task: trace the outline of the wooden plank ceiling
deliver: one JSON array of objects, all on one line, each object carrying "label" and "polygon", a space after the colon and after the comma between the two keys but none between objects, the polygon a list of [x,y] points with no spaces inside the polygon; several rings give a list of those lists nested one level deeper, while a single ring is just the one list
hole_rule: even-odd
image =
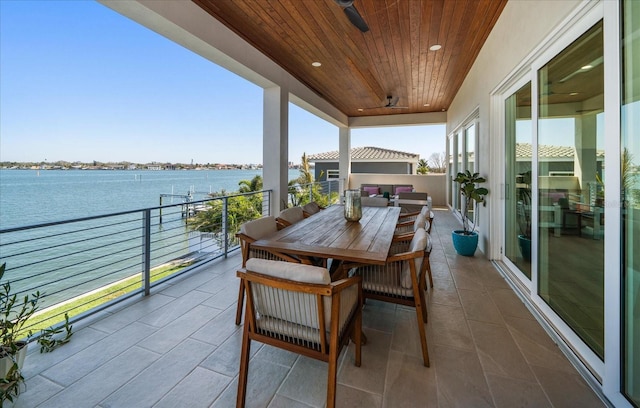
[{"label": "wooden plank ceiling", "polygon": [[[363,33],[350,22],[341,6],[334,0],[192,0],[199,6],[239,35],[348,116],[365,116],[446,111],[508,0],[354,0],[353,5],[368,25],[369,31]],[[385,107],[389,95],[395,103],[395,108]],[[442,46],[437,52],[429,49],[435,44]],[[321,62],[320,68],[312,66],[313,62]]]}]

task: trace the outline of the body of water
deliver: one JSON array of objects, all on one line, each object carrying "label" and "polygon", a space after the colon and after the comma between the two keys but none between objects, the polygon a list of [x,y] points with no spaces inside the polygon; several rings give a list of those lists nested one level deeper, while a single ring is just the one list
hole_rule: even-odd
[{"label": "body of water", "polygon": [[[194,199],[203,199],[207,193],[224,191],[229,192],[237,191],[240,180],[250,180],[256,175],[261,175],[263,170],[209,170],[205,171],[187,170],[165,171],[101,170],[16,170],[0,169],[0,229],[83,217],[159,206],[160,194],[186,194],[190,191],[195,191]],[[163,204],[179,203],[182,199],[178,198],[163,198]],[[298,177],[299,170],[289,170],[289,180]]]}]

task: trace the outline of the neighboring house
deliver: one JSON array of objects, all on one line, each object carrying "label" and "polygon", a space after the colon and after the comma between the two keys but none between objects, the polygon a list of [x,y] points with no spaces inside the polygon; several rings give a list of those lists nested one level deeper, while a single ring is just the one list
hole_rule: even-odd
[{"label": "neighboring house", "polygon": [[[416,174],[417,164],[420,158],[419,154],[410,153],[375,147],[357,147],[351,149],[350,153],[351,159],[351,173],[405,174]],[[330,152],[308,155],[308,161],[315,164],[315,180],[321,181],[330,178],[338,178],[339,160],[339,151],[332,151]]]},{"label": "neighboring house", "polygon": [[[545,163],[545,167],[541,171],[540,176],[577,175],[576,163],[582,162],[576,159],[578,153],[573,146],[539,145],[538,150],[539,161]],[[532,150],[532,145],[527,143],[517,143],[515,148],[516,160],[516,172],[521,173],[531,170]],[[595,154],[596,171],[599,176],[602,176],[602,168],[604,160],[604,150],[590,151],[585,150],[581,154]],[[595,174],[589,176],[594,179]]]}]

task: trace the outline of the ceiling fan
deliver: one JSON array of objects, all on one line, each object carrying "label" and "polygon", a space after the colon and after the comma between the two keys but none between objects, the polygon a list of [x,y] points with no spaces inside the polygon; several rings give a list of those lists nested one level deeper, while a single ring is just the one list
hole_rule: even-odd
[{"label": "ceiling fan", "polygon": [[354,0],[335,0],[337,4],[343,7],[344,11],[348,18],[351,23],[356,27],[363,33],[369,31],[369,27],[357,10],[353,4]]},{"label": "ceiling fan", "polygon": [[394,109],[409,109],[409,107],[407,106],[397,106],[398,100],[399,102],[399,97],[394,97],[390,95],[386,97],[388,103],[382,106],[367,108],[363,108],[357,109],[360,111],[372,109],[379,109],[383,108]]},{"label": "ceiling fan", "polygon": [[387,96],[387,104],[383,106],[386,108],[397,109],[407,109],[410,107],[406,106],[397,106],[398,100],[399,102],[399,97],[392,98],[394,97],[391,96]]},{"label": "ceiling fan", "polygon": [[563,95],[574,96],[578,94],[574,92],[562,93],[564,92],[556,92],[551,88],[556,84],[546,83],[542,85],[542,91],[540,94],[541,97],[545,97]]}]

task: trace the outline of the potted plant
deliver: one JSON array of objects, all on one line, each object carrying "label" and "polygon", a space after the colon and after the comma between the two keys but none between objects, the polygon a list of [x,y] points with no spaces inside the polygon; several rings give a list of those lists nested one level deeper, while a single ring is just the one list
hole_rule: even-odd
[{"label": "potted plant", "polygon": [[[484,196],[488,194],[488,189],[476,186],[479,183],[487,182],[485,178],[479,176],[479,173],[472,174],[468,171],[458,173],[454,181],[459,184],[461,193],[464,197],[463,207],[461,212],[463,225],[463,230],[457,230],[452,232],[453,244],[458,254],[465,256],[473,256],[477,247],[478,239],[478,235],[475,231],[475,221],[472,229],[470,225],[475,220],[469,220],[468,211],[475,208],[476,203],[480,203],[484,202]],[[474,211],[475,216],[478,211]]]},{"label": "potted plant", "polygon": [[[40,293],[36,292],[30,296],[26,295],[20,300],[16,294],[11,294],[11,286],[9,282],[4,282],[1,287],[0,292],[0,338],[1,342],[0,351],[0,402],[7,400],[11,402],[20,394],[24,381],[21,371],[27,349],[28,340],[31,335],[31,331],[25,331],[24,327],[28,320],[37,311]],[[1,264],[0,269],[0,281],[4,275],[6,264]]]},{"label": "potted plant", "polygon": [[518,236],[518,240],[519,246],[522,256],[525,261],[531,261],[531,174],[531,170],[518,175],[516,179],[516,215],[520,233]]}]

